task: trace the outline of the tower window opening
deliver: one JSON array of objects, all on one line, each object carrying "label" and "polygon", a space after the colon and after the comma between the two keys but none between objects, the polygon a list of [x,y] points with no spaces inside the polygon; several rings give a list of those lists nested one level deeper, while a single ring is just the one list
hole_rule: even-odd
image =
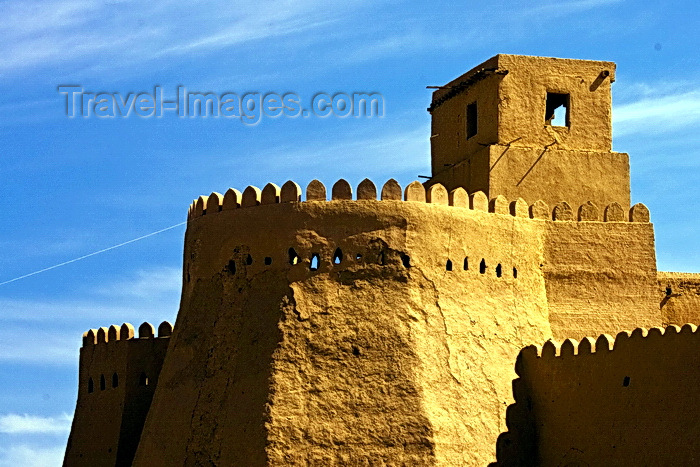
[{"label": "tower window opening", "polygon": [[410,258],[407,254],[403,253],[400,254],[402,255],[400,255],[402,263],[405,268],[409,268],[411,266],[410,263]]},{"label": "tower window opening", "polygon": [[100,377],[100,390],[105,390],[106,388],[106,383],[105,378],[103,373]]},{"label": "tower window opening", "polygon": [[570,95],[561,93],[548,93],[547,94],[546,104],[545,123],[552,126],[569,127],[570,125],[569,111],[570,103]]},{"label": "tower window opening", "polygon": [[517,280],[518,275],[518,271],[516,267],[513,267],[513,278],[516,278]]},{"label": "tower window opening", "polygon": [[481,274],[485,274],[487,266],[486,267],[486,263],[484,259],[482,259],[480,263],[480,272]]},{"label": "tower window opening", "polygon": [[465,257],[463,263],[463,270],[465,270],[465,271],[469,269],[468,258],[469,257]]},{"label": "tower window opening", "polygon": [[253,259],[251,255],[249,254],[248,254],[245,261],[246,265],[251,265],[253,263]]},{"label": "tower window opening", "polygon": [[314,253],[311,257],[310,266],[310,270],[314,271],[318,270],[319,267],[320,257],[318,253]]},{"label": "tower window opening", "polygon": [[357,262],[358,261],[361,261],[363,256],[362,255],[361,253],[357,253],[355,258]]},{"label": "tower window opening", "polygon": [[139,378],[139,386],[141,386],[145,387],[149,385],[149,379],[145,373],[146,372],[142,372]]},{"label": "tower window opening", "polygon": [[383,266],[386,265],[385,256],[385,255],[384,251],[380,251],[378,255],[378,261],[377,259],[378,264]]},{"label": "tower window opening", "polygon": [[289,262],[291,265],[295,265],[298,263],[299,257],[296,251],[292,248],[291,247],[288,251],[289,257]]},{"label": "tower window opening", "polygon": [[94,392],[94,383],[92,378],[90,377],[88,381],[88,385],[87,386],[88,393],[90,393]]},{"label": "tower window opening", "polygon": [[478,123],[477,104],[478,103],[474,102],[467,105],[466,112],[466,138],[468,139],[476,135],[478,130]]},{"label": "tower window opening", "polygon": [[270,265],[272,264],[272,258],[270,257],[265,257],[264,260],[264,264],[269,266]]},{"label": "tower window opening", "polygon": [[228,272],[232,274],[235,274],[236,272],[236,267],[235,262],[234,260],[230,260],[228,263],[227,268]]},{"label": "tower window opening", "polygon": [[672,289],[671,287],[667,287],[666,290],[666,296],[671,296],[672,294]]},{"label": "tower window opening", "polygon": [[625,376],[623,380],[623,387],[628,387],[630,384],[630,378],[629,376]]},{"label": "tower window opening", "polygon": [[112,374],[112,388],[114,388],[118,387],[119,383],[118,378],[118,376],[116,372]]},{"label": "tower window opening", "polygon": [[496,266],[495,270],[496,272],[496,276],[500,278],[501,276],[502,278],[502,267],[500,263]]},{"label": "tower window opening", "polygon": [[451,261],[451,260],[448,259],[446,263],[446,271],[452,271],[453,269],[453,265]]},{"label": "tower window opening", "polygon": [[333,264],[337,265],[341,264],[343,258],[343,254],[341,249],[339,248],[337,248],[334,253],[333,260]]}]

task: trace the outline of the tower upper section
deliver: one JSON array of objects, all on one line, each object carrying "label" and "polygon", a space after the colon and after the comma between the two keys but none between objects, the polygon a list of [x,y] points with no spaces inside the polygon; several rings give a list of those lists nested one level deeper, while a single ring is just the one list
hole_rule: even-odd
[{"label": "tower upper section", "polygon": [[432,116],[431,150],[432,154],[432,183],[438,182],[450,189],[461,186],[470,191],[485,191],[490,199],[500,194],[509,198],[542,199],[552,205],[566,198],[577,203],[585,198],[602,205],[618,202],[625,207],[629,207],[629,166],[627,154],[612,153],[611,84],[615,78],[615,64],[610,62],[507,55],[497,55],[434,92],[429,112]]}]

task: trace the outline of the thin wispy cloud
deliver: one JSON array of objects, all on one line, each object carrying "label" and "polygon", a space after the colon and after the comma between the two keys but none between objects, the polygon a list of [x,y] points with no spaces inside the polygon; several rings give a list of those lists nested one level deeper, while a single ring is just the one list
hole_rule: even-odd
[{"label": "thin wispy cloud", "polygon": [[365,135],[347,134],[341,139],[308,144],[301,148],[297,146],[284,146],[272,148],[267,152],[251,156],[256,160],[266,162],[260,169],[273,171],[279,173],[292,173],[300,171],[310,174],[314,171],[327,173],[339,170],[335,175],[344,177],[355,176],[363,178],[369,176],[396,176],[397,172],[414,172],[427,170],[430,151],[428,127],[421,125],[415,128],[398,132],[389,131],[387,135]]},{"label": "thin wispy cloud", "polygon": [[165,295],[171,297],[179,297],[179,293],[182,285],[182,272],[180,268],[163,267],[146,270],[136,271],[135,276],[109,285],[100,289],[99,293],[112,297],[133,297],[136,299],[146,299],[153,300],[161,298]]},{"label": "thin wispy cloud", "polygon": [[700,125],[700,89],[696,88],[688,91],[667,95],[652,95],[652,93],[638,100],[619,105],[613,108],[613,123],[616,136],[625,136],[635,134],[657,134],[675,131],[685,128]]},{"label": "thin wispy cloud", "polygon": [[62,442],[60,445],[46,446],[34,446],[26,444],[11,445],[4,447],[0,447],[0,467],[15,467],[19,466],[26,467],[40,467],[61,466],[65,450],[65,446]]},{"label": "thin wispy cloud", "polygon": [[359,2],[324,2],[319,0],[293,1],[265,1],[246,4],[216,1],[180,2],[134,2],[86,3],[43,0],[24,2],[5,2],[0,5],[0,13],[5,19],[0,31],[3,37],[3,53],[0,59],[0,73],[59,64],[65,65],[77,60],[88,63],[92,60],[103,62],[106,56],[110,62],[129,62],[151,60],[155,58],[199,52],[214,51],[250,42],[292,35],[327,26],[331,24]]},{"label": "thin wispy cloud", "polygon": [[591,9],[608,6],[620,3],[625,0],[574,0],[572,1],[555,1],[541,2],[537,4],[531,5],[526,9],[521,10],[520,14],[534,17],[538,17],[545,14],[548,18],[565,16]]},{"label": "thin wispy cloud", "polygon": [[121,322],[125,319],[134,319],[134,317],[148,317],[159,316],[172,317],[177,311],[179,300],[179,293],[168,294],[165,301],[162,294],[148,299],[135,299],[126,290],[119,301],[115,296],[108,296],[101,299],[65,300],[45,300],[0,299],[0,307],[3,311],[0,323],[10,320],[28,322],[39,322],[45,320],[52,322],[74,323],[90,321],[93,327],[113,323]]},{"label": "thin wispy cloud", "polygon": [[72,417],[65,413],[59,416],[53,417],[48,417],[25,414],[11,414],[0,415],[0,433],[9,434],[67,434],[71,427]]}]

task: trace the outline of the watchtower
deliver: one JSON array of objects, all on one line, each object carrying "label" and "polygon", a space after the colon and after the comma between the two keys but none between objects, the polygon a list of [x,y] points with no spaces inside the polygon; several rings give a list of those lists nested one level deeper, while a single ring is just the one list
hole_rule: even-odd
[{"label": "watchtower", "polygon": [[615,78],[615,64],[610,62],[509,55],[499,54],[435,91],[428,111],[432,114],[431,150],[432,160],[432,177],[427,184],[442,183],[449,190],[462,186],[469,192],[484,191],[490,199],[503,194],[507,199],[543,200],[552,205],[564,200],[577,206],[590,200],[602,207],[615,201],[626,208],[630,206],[629,159],[627,154],[612,152],[611,85]]}]

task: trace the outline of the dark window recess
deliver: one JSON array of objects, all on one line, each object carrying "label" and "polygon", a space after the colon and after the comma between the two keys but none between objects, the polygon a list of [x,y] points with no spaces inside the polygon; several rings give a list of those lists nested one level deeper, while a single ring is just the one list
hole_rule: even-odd
[{"label": "dark window recess", "polygon": [[630,378],[629,376],[625,376],[623,382],[623,387],[628,387],[630,384]]},{"label": "dark window recess", "polygon": [[378,264],[383,266],[386,265],[385,259],[385,255],[384,251],[380,251],[378,255],[378,261],[377,259]]},{"label": "dark window recess", "polygon": [[248,254],[245,261],[246,265],[251,265],[253,263],[253,259],[251,255],[249,254]]},{"label": "dark window recess", "polygon": [[513,267],[513,277],[517,279],[518,275],[518,272],[516,267]]},{"label": "dark window recess", "polygon": [[480,263],[480,272],[481,274],[485,274],[486,270],[487,267],[484,259],[482,259]]},{"label": "dark window recess", "polygon": [[666,290],[666,296],[671,296],[672,294],[672,289],[671,287],[667,287]]},{"label": "dark window recess", "polygon": [[343,258],[343,254],[341,249],[339,248],[337,248],[334,253],[333,260],[333,264],[337,265],[341,264]]},{"label": "dark window recess", "polygon": [[100,390],[105,390],[106,388],[106,381],[104,375],[101,375],[100,378]]},{"label": "dark window recess", "polygon": [[272,264],[272,258],[270,257],[265,257],[264,260],[264,264],[269,266],[270,265]]},{"label": "dark window recess", "polygon": [[478,123],[477,102],[472,103],[467,105],[466,112],[466,138],[468,139],[476,135],[478,130]]},{"label": "dark window recess", "polygon": [[89,378],[87,387],[88,393],[90,393],[94,392],[94,383],[92,378]]},{"label": "dark window recess", "polygon": [[469,257],[465,257],[463,263],[463,268],[464,270],[468,270],[469,269],[468,258]]},{"label": "dark window recess", "polygon": [[299,257],[296,251],[292,248],[291,247],[288,251],[289,257],[289,264],[294,265],[298,263]]},{"label": "dark window recess", "polygon": [[402,263],[405,268],[409,268],[411,266],[410,263],[410,258],[407,254],[403,253],[400,254],[402,255],[400,255]]},{"label": "dark window recess", "polygon": [[144,387],[149,385],[149,380],[147,376],[144,372],[142,372],[139,378],[139,385]]},{"label": "dark window recess", "polygon": [[228,263],[227,268],[228,272],[232,274],[235,274],[236,272],[236,267],[235,262],[234,260],[230,260]]},{"label": "dark window recess", "polygon": [[453,265],[451,261],[451,260],[448,259],[446,263],[446,270],[448,271],[452,271],[453,269]]},{"label": "dark window recess", "polygon": [[570,126],[570,117],[569,113],[570,103],[570,94],[554,93],[547,93],[545,123],[552,126]]},{"label": "dark window recess", "polygon": [[114,388],[118,387],[119,384],[117,372],[112,375],[112,387]]},{"label": "dark window recess", "polygon": [[362,259],[362,254],[358,253],[357,253],[355,258],[356,260],[357,261],[363,260]]},{"label": "dark window recess", "polygon": [[314,253],[311,258],[310,265],[310,270],[314,271],[318,270],[320,258],[318,253]]},{"label": "dark window recess", "polygon": [[500,278],[501,276],[502,278],[502,268],[501,264],[498,264],[495,269],[496,273],[496,276]]}]

